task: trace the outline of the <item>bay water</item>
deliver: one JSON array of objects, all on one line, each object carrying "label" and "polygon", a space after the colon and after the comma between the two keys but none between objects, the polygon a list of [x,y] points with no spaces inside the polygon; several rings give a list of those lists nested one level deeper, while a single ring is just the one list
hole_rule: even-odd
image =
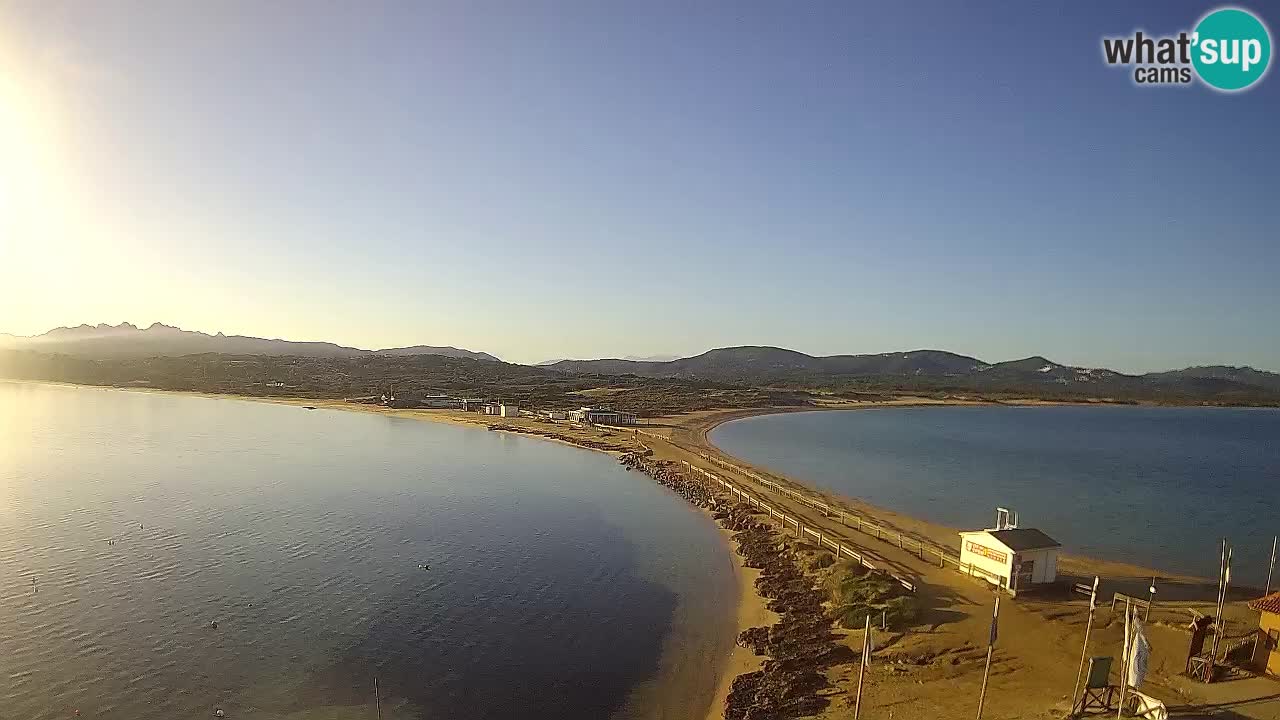
[{"label": "bay water", "polygon": [[229,718],[374,718],[376,676],[384,718],[629,718],[646,716],[665,666],[704,666],[732,643],[735,582],[725,543],[712,522],[673,494],[602,454],[528,438],[403,418],[224,399],[0,382],[0,717],[39,720],[80,716],[140,719],[212,717],[219,708]]},{"label": "bay water", "polygon": [[1280,409],[1258,409],[1107,406],[890,407],[759,416],[727,423],[712,430],[710,441],[732,455],[828,491],[859,499],[914,517],[962,529],[992,527],[997,505],[1017,509],[1022,526],[1039,528],[1063,543],[1066,552],[1216,579],[1220,538],[1227,537],[1234,548],[1233,582],[1264,586],[1273,538],[1280,530]]}]

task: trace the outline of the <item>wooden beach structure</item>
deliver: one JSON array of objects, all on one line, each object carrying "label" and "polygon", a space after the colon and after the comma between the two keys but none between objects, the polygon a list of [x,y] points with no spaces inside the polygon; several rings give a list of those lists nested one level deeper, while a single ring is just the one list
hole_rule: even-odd
[{"label": "wooden beach structure", "polygon": [[1056,582],[1058,554],[1061,544],[1038,529],[1017,527],[1016,515],[1003,508],[998,508],[996,527],[987,529],[960,532],[961,546],[960,561],[962,565],[971,568],[970,573],[979,575],[990,583],[1012,594],[1049,586]]}]

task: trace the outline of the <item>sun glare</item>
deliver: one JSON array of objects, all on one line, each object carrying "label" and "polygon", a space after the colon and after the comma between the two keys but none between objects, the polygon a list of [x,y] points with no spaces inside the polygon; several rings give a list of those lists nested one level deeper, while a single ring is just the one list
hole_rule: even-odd
[{"label": "sun glare", "polygon": [[[79,246],[79,209],[71,181],[56,82],[29,62],[29,55],[17,51],[18,46],[0,39],[0,123],[0,304],[3,315],[30,312],[29,301],[59,264],[64,274],[69,270],[61,261],[69,248]],[[9,316],[9,327],[25,325]]]},{"label": "sun glare", "polygon": [[7,226],[21,234],[10,236],[12,243],[21,246],[39,239],[23,236],[35,229],[41,218],[47,218],[54,209],[52,200],[57,190],[55,148],[48,131],[52,120],[33,94],[11,77],[0,77],[0,216]]}]

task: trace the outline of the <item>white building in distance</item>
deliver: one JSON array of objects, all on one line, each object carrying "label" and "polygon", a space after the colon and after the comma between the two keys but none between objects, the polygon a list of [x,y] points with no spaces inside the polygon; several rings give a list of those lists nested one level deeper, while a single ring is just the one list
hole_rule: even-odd
[{"label": "white building in distance", "polygon": [[580,423],[610,425],[637,425],[637,416],[634,414],[599,408],[583,407],[578,410],[568,412],[569,420]]}]

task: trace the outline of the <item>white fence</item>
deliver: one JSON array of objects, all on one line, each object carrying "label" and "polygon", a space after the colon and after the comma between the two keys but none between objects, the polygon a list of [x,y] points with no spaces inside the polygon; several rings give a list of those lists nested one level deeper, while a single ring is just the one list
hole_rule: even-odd
[{"label": "white fence", "polygon": [[741,501],[768,513],[770,518],[781,523],[784,528],[793,527],[798,538],[813,538],[818,546],[830,548],[837,556],[849,557],[869,569],[882,572],[892,577],[909,591],[915,592],[915,584],[893,572],[877,567],[862,554],[832,536],[812,527],[805,526],[800,519],[786,514],[753,494],[711,472],[693,465],[686,461],[681,461],[689,472],[701,476],[704,482],[718,483],[721,487],[738,496]]}]

